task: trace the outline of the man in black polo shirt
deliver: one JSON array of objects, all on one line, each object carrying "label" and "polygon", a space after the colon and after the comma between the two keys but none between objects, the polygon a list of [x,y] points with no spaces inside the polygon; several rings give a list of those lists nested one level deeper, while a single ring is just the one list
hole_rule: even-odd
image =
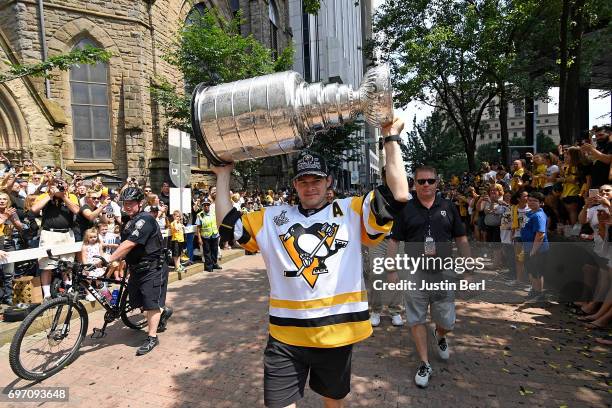
[{"label": "man in black polo shirt", "polygon": [[[62,244],[75,243],[75,238],[74,233],[72,229],[74,224],[74,216],[79,213],[80,209],[77,197],[69,193],[67,184],[61,179],[53,179],[49,182],[47,192],[38,196],[31,209],[32,213],[37,214],[42,211],[42,221],[39,247],[42,248]],[[41,282],[44,298],[50,297],[51,271],[56,267],[56,262],[46,258],[39,259],[39,266],[41,270]],[[59,256],[64,260],[72,261],[75,257],[72,254]]]},{"label": "man in black polo shirt", "polygon": [[605,126],[594,129],[596,140],[596,145],[588,144],[584,144],[581,148],[582,152],[591,157],[595,160],[592,167],[591,176],[591,184],[590,188],[596,189],[605,184],[609,184],[610,163],[612,162],[612,142],[610,142],[611,129],[610,126]]},{"label": "man in black polo shirt", "polygon": [[[452,256],[452,240],[456,242],[462,256],[469,256],[469,249],[465,227],[454,204],[436,194],[438,181],[436,170],[432,167],[425,166],[417,169],[415,173],[416,196],[409,201],[394,222],[388,249],[387,257],[395,257],[399,246],[399,242],[403,240],[406,253],[409,257],[434,258],[444,259]],[[414,290],[409,290],[406,294],[406,317],[420,358],[422,362],[415,377],[415,383],[420,387],[427,387],[432,370],[428,358],[427,333],[426,325],[427,311],[431,306],[431,316],[436,325],[433,333],[440,358],[444,360],[449,359],[449,353],[446,334],[454,328],[455,319],[454,290],[421,290],[423,282],[432,283],[442,282],[447,279],[452,282],[456,277],[455,271],[445,271],[429,267],[410,272],[410,280],[415,283]],[[398,280],[393,271],[387,278],[392,281]]]}]

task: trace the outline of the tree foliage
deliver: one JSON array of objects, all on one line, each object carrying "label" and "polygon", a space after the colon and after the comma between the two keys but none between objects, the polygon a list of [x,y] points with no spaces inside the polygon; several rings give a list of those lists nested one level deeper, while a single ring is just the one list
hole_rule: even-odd
[{"label": "tree foliage", "polygon": [[[486,162],[492,164],[506,164],[503,159],[501,152],[497,150],[504,149],[500,142],[491,142],[489,143],[483,144],[478,147],[476,156],[479,163]],[[552,138],[551,138],[540,131],[537,135],[537,152],[542,153],[557,152],[557,146]],[[514,137],[509,142],[509,146],[526,146],[526,139],[522,137]]]},{"label": "tree foliage", "polygon": [[456,130],[451,126],[445,125],[442,115],[438,112],[434,112],[431,116],[417,124],[415,117],[413,129],[408,135],[407,143],[401,147],[404,160],[408,165],[408,170],[414,173],[415,169],[423,165],[427,165],[435,167],[439,173],[448,178],[453,174],[460,174],[466,169],[467,161],[463,148],[463,144]]},{"label": "tree foliage", "polygon": [[[290,69],[293,62],[293,49],[291,45],[284,49],[275,61],[272,51],[257,41],[252,35],[244,36],[240,35],[241,13],[230,20],[225,19],[217,10],[212,9],[190,20],[190,24],[185,24],[179,31],[172,47],[162,58],[181,71],[184,88],[181,88],[166,78],[158,77],[151,87],[152,96],[163,109],[167,126],[192,133],[190,107],[192,90],[201,82],[210,86]],[[234,173],[246,187],[255,175],[262,166],[262,160],[236,162]]]},{"label": "tree foliage", "polygon": [[496,87],[483,67],[483,57],[489,57],[490,53],[485,44],[481,44],[483,25],[476,8],[471,1],[448,1],[444,0],[416,1],[389,0],[381,8],[375,18],[374,27],[379,33],[376,42],[383,55],[388,56],[395,78],[396,101],[399,106],[406,106],[411,100],[417,100],[443,112],[456,129],[463,142],[470,170],[475,168],[474,156],[475,142],[483,112],[496,93]]},{"label": "tree foliage", "polygon": [[182,89],[166,78],[158,77],[151,87],[151,92],[156,101],[162,106],[169,125],[191,133],[190,112],[191,92],[197,84],[204,83],[209,86],[291,69],[293,61],[293,47],[289,46],[274,60],[272,51],[257,41],[252,35],[244,36],[240,35],[241,13],[230,20],[225,19],[217,10],[212,9],[199,16],[193,18],[180,29],[171,49],[162,57],[182,73],[184,85]]},{"label": "tree foliage", "polygon": [[309,149],[319,154],[325,158],[329,167],[333,170],[337,170],[341,168],[343,163],[358,161],[361,156],[361,150],[363,142],[358,133],[362,126],[357,123],[351,123],[340,127],[332,128],[323,133],[316,135],[312,144]]},{"label": "tree foliage", "polygon": [[62,71],[69,70],[72,66],[80,64],[96,64],[102,62],[108,62],[113,54],[109,51],[93,47],[88,45],[81,49],[75,49],[68,53],[50,57],[45,61],[32,64],[9,64],[9,69],[5,72],[0,72],[0,83],[4,83],[21,77],[28,76],[51,78],[52,74],[51,71],[55,69]]}]

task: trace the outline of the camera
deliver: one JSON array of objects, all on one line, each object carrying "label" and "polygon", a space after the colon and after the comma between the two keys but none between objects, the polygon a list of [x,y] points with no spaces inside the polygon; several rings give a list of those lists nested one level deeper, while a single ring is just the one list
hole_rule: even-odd
[{"label": "camera", "polygon": [[65,185],[61,184],[60,184],[56,187],[58,187],[58,191],[61,192],[65,192]]}]

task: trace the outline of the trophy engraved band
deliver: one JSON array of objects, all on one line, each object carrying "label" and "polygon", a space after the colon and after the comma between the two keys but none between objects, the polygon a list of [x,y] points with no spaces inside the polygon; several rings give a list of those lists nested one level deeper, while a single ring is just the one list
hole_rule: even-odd
[{"label": "trophy engraved band", "polygon": [[232,162],[273,156],[297,151],[309,146],[316,134],[352,121],[362,113],[367,122],[379,127],[393,121],[392,91],[389,67],[383,64],[367,71],[358,90],[354,92],[350,86],[334,83],[325,85],[321,83],[307,84],[297,72],[288,71],[212,86],[198,85],[193,93],[191,103],[192,125],[195,138],[203,152],[212,165],[222,165]]}]

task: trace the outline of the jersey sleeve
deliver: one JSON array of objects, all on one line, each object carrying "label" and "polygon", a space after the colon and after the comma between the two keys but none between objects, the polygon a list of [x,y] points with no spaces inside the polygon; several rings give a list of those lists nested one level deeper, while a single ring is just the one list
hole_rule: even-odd
[{"label": "jersey sleeve", "polygon": [[236,240],[245,250],[252,252],[259,251],[259,246],[255,238],[263,226],[265,208],[260,210],[248,213],[243,213],[233,208],[225,217],[219,228],[219,231],[222,241]]},{"label": "jersey sleeve", "polygon": [[154,222],[152,218],[146,217],[148,218],[141,218],[137,220],[130,225],[126,234],[127,238],[126,239],[137,244],[145,245],[148,239],[154,234],[156,230]]},{"label": "jersey sleeve", "polygon": [[392,228],[394,218],[399,214],[406,203],[399,202],[395,200],[391,191],[387,186],[380,186],[363,197],[353,197],[351,204],[351,208],[361,216],[361,239],[363,244],[369,246],[374,246],[381,242],[385,235],[389,234]]}]

